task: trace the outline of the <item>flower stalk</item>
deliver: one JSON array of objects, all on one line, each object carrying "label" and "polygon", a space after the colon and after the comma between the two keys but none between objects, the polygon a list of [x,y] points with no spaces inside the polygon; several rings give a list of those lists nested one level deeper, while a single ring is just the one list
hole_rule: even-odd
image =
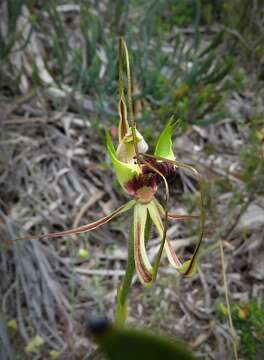
[{"label": "flower stalk", "polygon": [[127,300],[132,283],[132,280],[135,272],[134,251],[134,240],[133,223],[129,232],[128,245],[128,253],[126,269],[125,275],[121,285],[117,292],[116,318],[116,324],[119,326],[123,326],[125,322],[127,315]]}]

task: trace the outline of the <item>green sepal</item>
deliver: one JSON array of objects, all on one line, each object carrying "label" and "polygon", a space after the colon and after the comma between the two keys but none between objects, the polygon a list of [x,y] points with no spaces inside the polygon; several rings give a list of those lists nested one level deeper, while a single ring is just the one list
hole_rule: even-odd
[{"label": "green sepal", "polygon": [[155,150],[154,155],[159,157],[163,157],[163,158],[174,161],[176,159],[175,158],[172,147],[172,141],[171,139],[175,126],[172,121],[172,117],[170,119],[161,133],[158,139]]},{"label": "green sepal", "polygon": [[123,187],[125,186],[123,185],[132,179],[139,174],[140,170],[139,166],[135,164],[131,164],[125,163],[117,159],[116,151],[113,145],[109,132],[106,128],[105,130],[106,134],[106,144],[107,150],[112,162],[113,166],[114,166],[117,178],[121,186]]}]

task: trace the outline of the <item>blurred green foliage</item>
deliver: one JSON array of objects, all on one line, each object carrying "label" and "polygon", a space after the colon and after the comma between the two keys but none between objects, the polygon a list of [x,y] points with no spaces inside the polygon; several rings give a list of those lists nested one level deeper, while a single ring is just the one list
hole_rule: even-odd
[{"label": "blurred green foliage", "polygon": [[128,360],[135,360],[133,359],[142,360],[148,359],[157,360],[161,360],[165,359],[170,360],[194,360],[197,358],[192,355],[187,346],[168,336],[157,334],[153,334],[145,330],[140,329],[118,328],[114,326],[108,326],[104,329],[101,324],[98,330],[98,323],[96,326],[96,331],[94,334],[96,341],[98,342],[99,348],[103,353],[107,355],[110,360],[123,360],[124,358]]},{"label": "blurred green foliage", "polygon": [[[68,85],[73,90],[92,97],[96,115],[111,122],[116,120],[117,110],[115,106],[116,98],[113,94],[117,93],[117,37],[122,34],[126,39],[132,56],[132,66],[135,82],[135,98],[139,104],[138,117],[139,122],[147,119],[162,127],[170,115],[182,119],[185,124],[207,125],[219,121],[225,114],[224,100],[227,93],[236,87],[241,86],[236,71],[232,72],[233,60],[230,56],[222,56],[224,37],[220,30],[210,37],[200,34],[200,24],[206,23],[208,8],[216,6],[213,1],[184,0],[152,0],[147,2],[140,0],[105,2],[103,7],[98,3],[78,1],[74,4],[80,8],[71,11],[65,10],[66,2],[58,0],[41,3],[33,0],[13,0],[7,3],[14,7],[8,14],[8,22],[11,35],[7,40],[1,33],[2,51],[5,57],[12,56],[12,47],[19,36],[19,30],[15,31],[16,20],[21,11],[22,4],[28,7],[30,14],[31,30],[37,33],[43,47],[44,63],[58,86]],[[38,85],[36,72],[34,77]],[[187,30],[179,28],[184,26]]]},{"label": "blurred green foliage", "polygon": [[[252,298],[249,303],[243,304],[232,304],[232,316],[235,328],[240,338],[240,348],[241,354],[245,359],[250,360],[261,359],[261,353],[263,356],[264,346],[264,303],[258,303],[256,299]],[[222,318],[227,317],[227,310],[221,302],[218,306],[218,315]]]},{"label": "blurred green foliage", "polygon": [[16,40],[16,26],[17,20],[21,12],[21,8],[23,4],[26,2],[22,0],[18,0],[16,1],[8,1],[6,5],[7,16],[6,25],[6,29],[4,30],[0,26],[0,60],[2,61],[9,55]]}]

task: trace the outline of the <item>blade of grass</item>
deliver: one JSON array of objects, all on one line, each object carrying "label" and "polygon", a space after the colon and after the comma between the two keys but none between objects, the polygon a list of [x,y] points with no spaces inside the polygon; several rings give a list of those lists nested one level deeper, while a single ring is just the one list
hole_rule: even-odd
[{"label": "blade of grass", "polygon": [[238,355],[237,344],[235,328],[234,327],[231,312],[230,301],[229,296],[229,292],[228,288],[226,272],[225,268],[226,262],[225,264],[225,259],[223,247],[222,240],[219,240],[219,244],[221,257],[222,273],[223,278],[223,282],[225,293],[226,304],[227,308],[229,323],[229,325],[232,337],[232,343],[234,355],[234,359],[238,360]]}]

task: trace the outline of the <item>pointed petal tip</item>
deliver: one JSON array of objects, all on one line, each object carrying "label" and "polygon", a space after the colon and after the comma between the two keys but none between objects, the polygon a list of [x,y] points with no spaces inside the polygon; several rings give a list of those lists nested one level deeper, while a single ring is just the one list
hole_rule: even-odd
[{"label": "pointed petal tip", "polygon": [[170,118],[160,135],[157,142],[154,154],[155,156],[162,157],[169,160],[175,160],[174,151],[173,153],[172,144],[172,140],[171,140],[174,129],[174,125],[172,122],[172,118]]}]

